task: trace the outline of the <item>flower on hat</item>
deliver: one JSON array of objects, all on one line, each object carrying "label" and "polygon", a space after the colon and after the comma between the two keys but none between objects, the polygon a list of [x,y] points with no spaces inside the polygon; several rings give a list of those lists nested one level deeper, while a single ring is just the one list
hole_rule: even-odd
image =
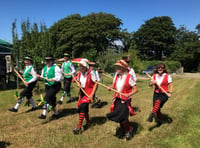
[{"label": "flower on hat", "polygon": [[69,54],[68,53],[64,53],[64,56],[69,56]]},{"label": "flower on hat", "polygon": [[24,56],[24,60],[28,60],[32,61],[32,58],[30,56],[26,56],[25,58]]}]

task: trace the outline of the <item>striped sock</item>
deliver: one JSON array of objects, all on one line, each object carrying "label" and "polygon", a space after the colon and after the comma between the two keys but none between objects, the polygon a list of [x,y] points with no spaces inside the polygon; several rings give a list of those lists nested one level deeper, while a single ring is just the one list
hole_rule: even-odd
[{"label": "striped sock", "polygon": [[161,101],[160,100],[156,100],[153,108],[152,113],[155,114],[160,108]]},{"label": "striped sock", "polygon": [[79,113],[79,122],[78,127],[79,129],[83,126],[82,125],[85,115],[85,113]]}]

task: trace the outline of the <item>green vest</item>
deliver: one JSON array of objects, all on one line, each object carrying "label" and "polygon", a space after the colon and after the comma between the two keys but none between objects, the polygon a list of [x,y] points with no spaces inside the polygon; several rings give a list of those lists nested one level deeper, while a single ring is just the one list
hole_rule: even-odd
[{"label": "green vest", "polygon": [[31,73],[30,75],[31,69],[34,67],[30,66],[28,70],[25,66],[25,68],[23,74],[24,79],[26,82],[30,81],[33,77]]},{"label": "green vest", "polygon": [[[48,78],[46,79],[51,79],[55,77],[55,70],[56,64],[53,64],[49,69],[47,73],[47,65],[44,67],[43,72],[43,77]],[[56,82],[51,82],[47,80],[44,79],[44,83],[47,83],[49,87],[50,86],[52,85]]]},{"label": "green vest", "polygon": [[[67,62],[69,63],[64,62],[62,65],[63,72],[66,74],[72,73],[71,72],[71,67],[70,69],[71,61]],[[69,78],[73,76],[70,75],[66,76],[64,75],[65,78]]]}]

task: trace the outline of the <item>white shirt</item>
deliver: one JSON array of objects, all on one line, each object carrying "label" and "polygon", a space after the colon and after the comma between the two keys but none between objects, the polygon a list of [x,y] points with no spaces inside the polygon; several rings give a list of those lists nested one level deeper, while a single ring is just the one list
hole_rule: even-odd
[{"label": "white shirt", "polygon": [[[156,74],[156,81],[158,85],[161,85],[162,82],[166,74],[167,73],[163,73],[161,76],[158,74]],[[172,79],[171,75],[168,75],[168,83],[172,83]]]},{"label": "white shirt", "polygon": [[[60,67],[59,68],[56,64],[55,69],[55,77],[53,78],[52,79],[57,82],[60,82],[62,78],[62,75]],[[43,68],[41,75],[42,76],[43,76],[44,70]],[[47,72],[48,74],[48,70],[51,68],[49,67],[47,67]]]},{"label": "white shirt", "polygon": [[137,78],[135,72],[133,68],[129,67],[129,75],[130,73],[133,78],[135,82],[136,80],[137,82]]},{"label": "white shirt", "polygon": [[[84,75],[81,71],[80,81],[82,89],[83,88],[85,88],[87,77],[88,72],[87,71]],[[91,79],[93,82],[97,81],[95,73],[93,71],[89,72],[91,73]]]},{"label": "white shirt", "polygon": [[[119,76],[116,83],[116,87],[117,91],[121,92],[124,86],[125,80],[126,80],[127,74],[123,74],[121,77],[119,74]],[[131,76],[129,80],[129,84],[132,88],[135,84],[136,86],[136,83]],[[116,74],[113,80],[113,84],[114,83],[117,75]]]}]

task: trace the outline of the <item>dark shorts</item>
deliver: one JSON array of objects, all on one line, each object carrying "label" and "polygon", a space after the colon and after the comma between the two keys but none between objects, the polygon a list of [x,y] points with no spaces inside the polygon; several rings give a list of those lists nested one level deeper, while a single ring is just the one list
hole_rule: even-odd
[{"label": "dark shorts", "polygon": [[83,103],[78,107],[77,112],[80,113],[88,113],[89,111],[89,103]]},{"label": "dark shorts", "polygon": [[164,106],[163,105],[167,102],[168,98],[168,96],[164,93],[155,93],[154,91],[153,100],[153,107],[154,105],[156,100],[160,100],[161,101],[160,108]]}]

